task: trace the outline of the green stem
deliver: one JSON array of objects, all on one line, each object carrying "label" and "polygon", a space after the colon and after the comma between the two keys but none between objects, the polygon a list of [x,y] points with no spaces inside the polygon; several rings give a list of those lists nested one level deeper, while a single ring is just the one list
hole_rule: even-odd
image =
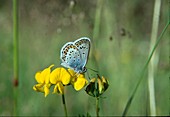
[{"label": "green stem", "polygon": [[13,0],[13,60],[14,64],[13,62],[14,72],[14,78],[17,79],[18,79],[18,11],[17,4],[17,0]]},{"label": "green stem", "polygon": [[96,97],[96,116],[99,117],[99,97]]},{"label": "green stem", "polygon": [[14,89],[13,87],[14,91],[13,90],[14,95],[13,93],[14,99],[14,106],[13,104],[14,108],[13,113],[16,117],[17,113],[17,99],[18,93],[17,89],[18,85],[18,76],[19,72],[18,59],[18,55],[19,57],[18,52],[18,4],[17,0],[13,0],[13,69],[14,77],[13,75],[14,79],[13,77]]},{"label": "green stem", "polygon": [[143,78],[145,72],[151,59],[153,54],[159,43],[162,38],[163,35],[167,29],[170,23],[170,21],[168,21],[168,23],[166,25],[158,38],[157,42],[156,43],[153,48],[153,50],[152,50],[146,63],[144,66],[143,70],[142,71],[138,82],[137,83],[137,84],[134,89],[131,96],[130,97],[127,103],[123,112],[122,116],[125,116],[128,111],[132,101],[137,90],[139,86],[139,85],[141,82]]},{"label": "green stem", "polygon": [[62,102],[64,107],[65,115],[67,117],[67,110],[65,101],[65,97],[63,93],[62,96]]}]

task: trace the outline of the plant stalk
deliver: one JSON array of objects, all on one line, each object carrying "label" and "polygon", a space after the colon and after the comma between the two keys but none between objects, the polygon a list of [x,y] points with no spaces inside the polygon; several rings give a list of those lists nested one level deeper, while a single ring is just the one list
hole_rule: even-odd
[{"label": "plant stalk", "polygon": [[100,111],[99,104],[99,97],[96,97],[96,116],[99,117],[99,109]]},{"label": "plant stalk", "polygon": [[65,113],[65,117],[69,116],[67,114],[67,109],[65,101],[65,96],[66,95],[62,94],[62,101]]},{"label": "plant stalk", "polygon": [[13,79],[13,87],[14,85],[13,92],[14,101],[13,110],[13,115],[16,116],[17,114],[17,102],[18,92],[17,87],[18,87],[19,67],[18,63],[19,59],[17,58],[19,58],[18,49],[18,2],[17,0],[13,0],[13,76],[14,74]]}]

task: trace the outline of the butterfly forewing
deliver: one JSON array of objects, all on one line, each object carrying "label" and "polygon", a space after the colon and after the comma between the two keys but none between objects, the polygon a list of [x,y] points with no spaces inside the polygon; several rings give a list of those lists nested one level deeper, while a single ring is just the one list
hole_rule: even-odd
[{"label": "butterfly forewing", "polygon": [[79,39],[74,42],[74,43],[78,49],[79,50],[82,61],[81,62],[82,66],[85,66],[87,62],[89,54],[90,48],[90,39],[86,37],[83,37]]}]

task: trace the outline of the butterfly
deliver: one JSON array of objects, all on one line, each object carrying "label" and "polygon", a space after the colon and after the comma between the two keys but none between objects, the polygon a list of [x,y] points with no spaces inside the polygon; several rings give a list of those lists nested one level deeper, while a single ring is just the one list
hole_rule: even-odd
[{"label": "butterfly", "polygon": [[85,73],[87,69],[86,68],[85,66],[87,62],[89,54],[90,48],[90,44],[91,42],[89,38],[85,37],[82,37],[78,39],[73,42],[67,42],[61,49],[60,53],[61,65],[67,68],[69,68],[73,70],[78,73]]}]

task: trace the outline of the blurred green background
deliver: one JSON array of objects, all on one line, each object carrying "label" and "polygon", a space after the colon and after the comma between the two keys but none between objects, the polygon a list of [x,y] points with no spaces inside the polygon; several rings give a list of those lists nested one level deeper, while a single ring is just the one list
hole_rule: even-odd
[{"label": "blurred green background", "polygon": [[[93,31],[98,0],[23,0],[19,0],[19,84],[18,93],[18,115],[36,115],[63,116],[64,114],[63,106],[61,100],[61,95],[51,94],[44,98],[44,94],[35,92],[32,88],[36,83],[34,76],[36,72],[45,68],[54,63],[56,67],[60,66],[60,61],[59,57],[61,48],[66,42],[75,40],[83,36],[91,37],[92,45],[91,43],[92,48],[95,46],[96,52],[94,53],[97,58],[95,62],[90,53],[87,67],[100,71],[99,74],[108,78],[110,86],[109,87],[100,100],[100,115],[104,116],[121,115],[130,96],[140,76],[140,74],[148,58],[152,24],[154,4],[154,0],[105,0],[102,4],[101,17],[100,21],[99,34],[97,39],[93,40]],[[0,0],[0,115],[12,115],[14,99],[13,98],[13,56],[12,23],[12,0]],[[162,40],[159,44],[158,49],[159,60],[155,74],[155,87],[156,109],[158,115],[169,115],[169,81],[168,79],[170,70],[168,56],[170,34],[168,29],[165,33]],[[87,95],[84,89],[77,93],[70,85],[66,89],[66,100],[68,111],[68,115],[82,115],[88,113],[94,116],[95,114],[95,99]],[[147,72],[143,79],[127,114],[128,115],[149,115],[149,106],[147,80]],[[169,8],[168,4],[169,0],[161,0],[161,6],[159,27],[158,36],[168,21]],[[90,76],[93,77],[97,74],[89,70]],[[93,50],[91,48],[91,54]]]}]

